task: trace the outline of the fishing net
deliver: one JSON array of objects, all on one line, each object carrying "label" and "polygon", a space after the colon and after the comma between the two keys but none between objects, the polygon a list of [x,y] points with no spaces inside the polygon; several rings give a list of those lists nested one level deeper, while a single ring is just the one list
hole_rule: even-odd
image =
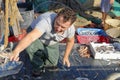
[{"label": "fishing net", "polygon": [[67,6],[62,3],[54,1],[46,1],[41,3],[33,10],[38,13],[42,13],[48,11],[52,11],[59,12],[62,8],[67,7],[69,6]]}]

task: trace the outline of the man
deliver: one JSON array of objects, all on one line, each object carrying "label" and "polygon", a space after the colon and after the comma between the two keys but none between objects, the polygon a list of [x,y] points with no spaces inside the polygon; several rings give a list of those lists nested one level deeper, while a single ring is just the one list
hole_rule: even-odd
[{"label": "man", "polygon": [[103,25],[105,25],[105,22],[107,15],[111,8],[113,3],[114,3],[114,0],[101,0],[101,5],[102,17]]},{"label": "man", "polygon": [[57,14],[53,12],[47,12],[43,14],[41,14],[38,18],[33,21],[31,25],[28,29],[27,31],[29,32],[18,44],[14,50],[12,56],[11,54],[10,60],[18,61],[19,60],[19,56],[20,52],[26,49],[27,53],[29,54],[30,60],[33,66],[33,69],[38,71],[39,70],[44,66],[56,66],[58,61],[59,55],[59,49],[58,42],[64,39],[65,38],[67,38],[66,44],[66,48],[65,53],[63,59],[63,64],[68,66],[69,67],[70,67],[69,56],[71,50],[74,44],[74,38],[75,30],[73,24],[76,19],[76,15],[72,9],[68,8],[64,8]]}]

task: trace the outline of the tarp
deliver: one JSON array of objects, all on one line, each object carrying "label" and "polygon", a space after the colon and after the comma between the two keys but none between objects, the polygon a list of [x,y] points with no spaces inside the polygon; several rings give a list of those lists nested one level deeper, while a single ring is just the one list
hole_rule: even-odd
[{"label": "tarp", "polygon": [[10,75],[17,74],[19,72],[23,65],[23,62],[19,61],[18,62],[12,61],[8,61],[8,62],[1,65],[0,66],[0,78],[3,77]]}]

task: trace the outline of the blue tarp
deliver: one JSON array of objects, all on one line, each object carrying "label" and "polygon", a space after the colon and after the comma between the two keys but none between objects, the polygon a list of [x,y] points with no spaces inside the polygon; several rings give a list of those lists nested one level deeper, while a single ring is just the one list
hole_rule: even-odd
[{"label": "blue tarp", "polygon": [[4,77],[10,75],[15,74],[19,72],[23,65],[23,62],[19,61],[17,62],[13,61],[9,61],[5,63],[0,65],[0,77]]}]

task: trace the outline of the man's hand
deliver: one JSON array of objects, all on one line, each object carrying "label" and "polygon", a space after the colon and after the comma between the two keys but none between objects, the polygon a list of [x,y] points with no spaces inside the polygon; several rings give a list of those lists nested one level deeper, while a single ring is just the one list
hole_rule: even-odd
[{"label": "man's hand", "polygon": [[67,65],[67,67],[70,67],[70,64],[69,59],[64,57],[63,60],[63,65]]},{"label": "man's hand", "polygon": [[72,48],[74,44],[74,37],[70,38],[67,38],[66,47],[65,54],[64,52],[63,64],[67,66],[68,67],[70,67],[69,56],[71,52]]},{"label": "man's hand", "polygon": [[13,52],[10,57],[10,61],[18,61],[19,59],[19,53],[15,53]]}]

